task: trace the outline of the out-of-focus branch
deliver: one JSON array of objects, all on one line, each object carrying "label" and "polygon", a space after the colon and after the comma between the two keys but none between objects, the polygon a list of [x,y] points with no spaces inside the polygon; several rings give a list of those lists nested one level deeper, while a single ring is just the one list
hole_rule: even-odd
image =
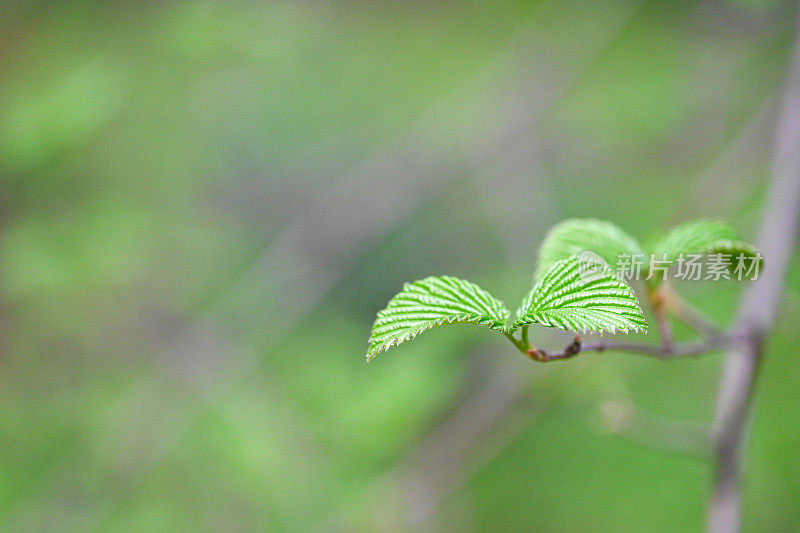
[{"label": "out-of-focus branch", "polygon": [[776,145],[773,164],[773,177],[757,242],[766,260],[761,278],[749,286],[740,305],[736,323],[743,336],[743,341],[734,346],[725,361],[719,388],[712,437],[714,464],[713,493],[709,509],[708,530],[715,533],[738,532],[740,521],[740,506],[739,483],[741,464],[742,444],[749,404],[766,333],[772,326],[781,296],[784,278],[797,237],[800,214],[800,36],[796,42],[789,76],[784,89],[784,100],[775,141]]},{"label": "out-of-focus branch", "polygon": [[720,329],[707,317],[702,312],[685,300],[673,290],[669,284],[665,282],[660,289],[666,310],[679,320],[697,332],[707,336],[713,336],[722,334]]},{"label": "out-of-focus branch", "polygon": [[636,407],[628,400],[623,398],[605,400],[599,404],[598,409],[602,426],[605,431],[629,441],[649,448],[676,453],[707,460],[709,456],[709,428],[705,425],[692,422],[663,419]]}]

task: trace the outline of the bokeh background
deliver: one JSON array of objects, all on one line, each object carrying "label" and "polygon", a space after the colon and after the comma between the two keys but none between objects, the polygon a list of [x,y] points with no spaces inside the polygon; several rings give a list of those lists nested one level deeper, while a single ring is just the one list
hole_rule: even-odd
[{"label": "bokeh background", "polygon": [[[0,530],[184,530],[357,531],[390,530],[688,531],[702,529],[711,468],[693,445],[711,419],[722,354],[665,363],[632,354],[585,354],[567,363],[537,364],[527,360],[499,335],[473,326],[442,327],[365,364],[366,343],[374,315],[406,280],[444,273],[469,278],[514,306],[531,285],[537,247],[548,227],[568,216],[592,216],[612,220],[642,239],[695,216],[722,216],[753,240],[763,207],[778,108],[796,26],[794,2],[705,0],[697,2],[543,0],[517,3],[467,2],[4,2],[0,9]],[[800,530],[800,330],[800,271],[796,259],[756,390],[744,485],[744,526],[750,531]],[[742,292],[736,283],[699,283],[678,287],[695,304],[726,325]],[[535,327],[531,334],[542,347],[561,348],[565,335]]]}]

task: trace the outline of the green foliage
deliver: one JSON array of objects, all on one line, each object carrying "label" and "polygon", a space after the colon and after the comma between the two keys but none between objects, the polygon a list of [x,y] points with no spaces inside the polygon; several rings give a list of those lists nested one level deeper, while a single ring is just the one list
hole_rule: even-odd
[{"label": "green foliage", "polygon": [[379,312],[373,326],[367,356],[368,361],[381,352],[414,338],[421,333],[436,326],[455,323],[476,323],[501,332],[510,337],[520,326],[534,323],[578,331],[614,332],[646,329],[646,324],[634,292],[618,278],[603,260],[573,256],[567,259],[556,262],[528,294],[518,312],[518,318],[513,324],[509,324],[510,313],[502,302],[471,282],[450,276],[430,277],[404,285],[403,289],[389,301],[386,308]]},{"label": "green foliage", "polygon": [[401,291],[390,300],[386,308],[379,312],[373,325],[367,357],[368,361],[381,352],[412,339],[421,333],[438,325],[454,323],[476,323],[496,330],[505,331],[510,312],[503,303],[478,286],[468,281],[449,276],[430,277],[410,283],[406,283]]},{"label": "green foliage", "polygon": [[[537,281],[518,310],[516,320],[509,324],[509,312],[501,301],[471,282],[450,276],[430,277],[403,286],[403,290],[392,298],[385,309],[379,312],[373,325],[367,357],[368,361],[381,352],[414,338],[421,333],[436,326],[453,323],[476,323],[504,333],[521,351],[526,349],[527,341],[524,333],[521,341],[514,338],[513,333],[519,328],[533,323],[581,332],[613,333],[646,330],[647,324],[634,292],[614,271],[620,256],[644,255],[642,248],[636,239],[611,222],[588,218],[566,220],[550,230],[540,248],[536,276]],[[649,248],[657,257],[673,262],[686,255],[726,254],[731,256],[730,268],[734,268],[740,253],[751,259],[748,268],[761,257],[755,247],[739,239],[735,229],[722,221],[698,220],[675,227]],[[641,270],[646,273],[649,265],[645,261]]]},{"label": "green foliage", "polygon": [[556,262],[539,280],[527,296],[518,312],[518,318],[513,325],[514,329],[526,324],[539,323],[545,326],[585,332],[645,331],[647,324],[635,295],[629,286],[615,275],[606,262],[581,256],[574,256]]},{"label": "green foliage", "polygon": [[651,247],[653,252],[659,255],[665,254],[667,259],[674,260],[681,254],[711,253],[715,243],[728,242],[738,239],[736,231],[728,224],[720,221],[710,220],[697,220],[674,227]]},{"label": "green foliage", "polygon": [[591,251],[597,254],[613,267],[616,265],[617,259],[622,253],[631,255],[643,253],[640,244],[631,236],[611,222],[589,218],[587,219],[568,219],[554,226],[548,233],[539,249],[539,259],[535,277],[538,279],[558,261],[585,251]]},{"label": "green foliage", "polygon": [[[554,226],[547,235],[539,250],[539,256],[536,276],[537,280],[557,261],[585,251],[590,251],[602,257],[613,269],[617,268],[618,259],[621,255],[654,254],[657,259],[665,259],[673,263],[682,255],[699,255],[722,254],[730,255],[732,259],[730,267],[735,268],[739,254],[743,254],[747,262],[745,266],[749,268],[755,260],[761,261],[758,250],[752,245],[739,239],[736,230],[725,222],[713,220],[701,220],[689,222],[672,228],[667,234],[643,250],[636,239],[611,222],[594,219],[569,219]],[[641,266],[642,273],[646,274],[649,269],[649,261],[645,260]]]},{"label": "green foliage", "polygon": [[668,260],[675,261],[682,255],[700,254],[704,255],[715,254],[724,254],[732,256],[731,268],[736,265],[736,259],[741,253],[750,261],[756,260],[761,261],[756,248],[752,245],[739,239],[736,230],[725,222],[714,220],[697,220],[674,227],[662,238],[653,245],[652,249],[658,258],[664,257]]},{"label": "green foliage", "polygon": [[[515,309],[533,284],[535,253],[544,235],[524,240],[543,212],[606,217],[642,241],[661,221],[707,204],[714,212],[756,221],[770,170],[748,133],[767,129],[762,111],[776,98],[791,56],[794,2],[736,0],[699,10],[697,2],[385,2],[357,9],[339,2],[0,2],[4,75],[0,84],[0,167],[4,216],[0,238],[0,285],[3,299],[0,522],[4,531],[60,529],[66,506],[75,529],[188,530],[224,524],[229,530],[373,530],[410,528],[400,505],[408,484],[394,482],[412,449],[452,418],[473,425],[478,412],[458,418],[455,406],[489,388],[479,377],[492,372],[461,356],[463,333],[499,337],[480,326],[444,326],[370,364],[354,354],[364,354],[373,316],[406,281],[448,272],[477,282]],[[436,482],[420,530],[698,531],[703,528],[708,466],[688,454],[658,453],[639,442],[597,433],[619,427],[620,406],[641,406],[655,420],[710,420],[720,358],[663,363],[607,353],[542,373],[540,368],[517,368],[535,408],[493,412],[499,418],[494,431],[479,434],[468,459],[440,465],[461,480],[442,495]],[[760,372],[749,458],[743,531],[800,531],[800,339],[793,308],[780,316]],[[736,284],[718,283],[695,292],[697,305],[720,325],[736,301]],[[529,115],[552,142],[523,170],[513,150],[527,144],[496,140],[529,138]],[[529,264],[495,270],[509,246],[526,246]],[[800,293],[800,256],[795,256],[786,287],[789,300]],[[460,158],[470,148],[491,146],[496,159]],[[529,174],[533,179],[491,188],[492,178]],[[611,426],[599,409],[619,399]],[[734,18],[736,23],[716,32],[695,31]],[[710,180],[707,167],[725,168],[725,180]],[[659,497],[670,502],[656,510],[641,502]],[[521,76],[520,65],[536,65],[537,76]],[[535,92],[543,97],[509,100],[508,95]],[[440,471],[413,471],[422,482]],[[421,235],[430,243],[407,252]],[[576,170],[591,161],[591,177]],[[529,487],[548,487],[538,498]]]}]

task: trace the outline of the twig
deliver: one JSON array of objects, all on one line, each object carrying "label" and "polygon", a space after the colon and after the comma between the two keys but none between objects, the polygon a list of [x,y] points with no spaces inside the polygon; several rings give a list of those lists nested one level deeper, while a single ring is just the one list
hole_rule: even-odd
[{"label": "twig", "polygon": [[[685,344],[671,344],[663,315],[656,312],[663,338],[660,345],[606,341],[582,343],[578,337],[560,352],[548,352],[535,347],[525,351],[532,359],[543,362],[573,358],[580,352],[614,350],[649,354],[663,359],[698,355],[721,348],[731,349],[725,361],[719,388],[712,434],[713,478],[713,493],[708,515],[708,530],[714,533],[738,532],[740,521],[739,483],[742,446],[748,410],[766,334],[772,326],[782,291],[784,279],[796,240],[800,221],[800,35],[796,40],[791,72],[785,88],[783,108],[777,135],[773,178],[757,242],[766,260],[761,278],[749,286],[739,308],[734,328],[724,333],[718,333],[716,327],[693,308],[678,298],[671,298],[670,309],[677,317],[708,337],[704,340]],[[653,308],[657,310],[662,302],[657,300]]]},{"label": "twig", "polygon": [[584,343],[576,336],[574,340],[562,350],[557,352],[550,352],[534,347],[524,351],[530,358],[540,362],[547,362],[571,358],[583,352],[621,351],[655,356],[661,359],[669,359],[701,355],[712,351],[730,347],[739,340],[739,335],[732,333],[726,333],[694,342],[653,345],[648,343],[637,343],[609,340],[601,340]]},{"label": "twig", "polygon": [[657,326],[661,340],[661,344],[664,350],[668,351],[674,349],[674,342],[672,332],[672,328],[667,315],[666,298],[664,293],[660,287],[648,293],[649,299],[652,306],[656,321]]},{"label": "twig", "polygon": [[[659,288],[649,294],[651,304],[657,318],[661,341],[658,345],[646,343],[634,343],[622,341],[604,340],[582,343],[578,336],[560,352],[550,352],[530,345],[528,341],[527,326],[523,326],[522,337],[520,341],[507,332],[506,335],[517,348],[532,359],[541,362],[547,362],[572,358],[582,352],[614,350],[655,356],[661,359],[668,359],[701,355],[718,349],[729,348],[743,336],[733,328],[727,331],[721,331],[666,285],[662,284]],[[690,323],[695,330],[705,335],[704,339],[698,341],[683,343],[675,343],[667,312],[677,311],[676,316]]]},{"label": "twig", "polygon": [[796,39],[791,70],[784,89],[784,101],[777,133],[773,167],[773,177],[757,242],[766,260],[761,278],[748,287],[739,309],[736,322],[742,330],[746,341],[738,345],[726,358],[719,387],[712,439],[714,458],[713,495],[709,509],[708,530],[715,533],[725,533],[738,531],[740,523],[739,481],[741,465],[742,442],[745,434],[745,424],[759,361],[762,353],[765,335],[773,323],[782,291],[783,282],[797,237],[800,214],[800,35]]}]

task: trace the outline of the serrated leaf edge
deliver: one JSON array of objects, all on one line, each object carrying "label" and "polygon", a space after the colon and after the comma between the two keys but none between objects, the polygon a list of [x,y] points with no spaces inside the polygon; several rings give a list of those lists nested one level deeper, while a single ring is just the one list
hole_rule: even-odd
[{"label": "serrated leaf edge", "polygon": [[[467,294],[478,304],[492,304],[487,306],[502,316],[502,321],[498,322],[497,318],[475,313],[459,313],[440,317],[411,330],[405,336],[393,338],[386,342],[379,342],[375,340],[373,335],[375,322],[368,343],[369,347],[366,358],[368,362],[379,354],[414,338],[425,331],[444,324],[463,323],[472,323],[488,327],[492,330],[506,332],[510,316],[510,312],[503,301],[495,297],[478,285],[465,279],[447,275],[431,276],[411,282],[403,283],[402,289],[391,298],[384,309],[378,312],[375,321],[379,320],[382,314],[389,309],[393,300],[412,286],[418,286],[430,290],[425,284],[437,281],[444,281],[453,282],[457,284],[466,283],[473,286],[479,291],[485,294],[489,298],[485,300],[482,295]],[[501,305],[500,309],[494,309],[494,303]],[[436,287],[449,292],[449,288]]]},{"label": "serrated leaf edge", "polygon": [[[634,307],[625,306],[625,308],[636,313],[626,313],[625,317],[634,324],[629,327],[622,327],[614,326],[610,328],[582,327],[569,329],[583,333],[592,332],[602,334],[606,332],[613,334],[619,332],[627,333],[631,331],[646,332],[648,325],[634,290],[611,269],[607,262],[598,257],[603,264],[605,273],[609,274],[609,277],[619,283],[613,290],[618,296],[627,296],[633,299]],[[523,313],[523,309],[528,301],[533,299],[533,295],[537,292],[550,273],[560,268],[567,263],[581,259],[577,254],[555,262],[539,279],[526,296],[517,312],[517,317],[508,330],[515,331],[524,324],[538,323],[546,327],[556,327],[560,329],[568,329],[557,324],[552,324],[550,320],[541,314],[543,310],[533,310]],[[607,314],[608,311],[592,309],[596,312]],[[612,299],[617,297],[611,295]],[[532,300],[530,304],[535,305]],[[557,312],[558,308],[552,310]]]},{"label": "serrated leaf edge", "polygon": [[380,343],[376,349],[372,346],[373,340],[371,335],[368,342],[371,346],[367,355],[367,362],[376,356],[392,347],[397,346],[405,342],[412,340],[420,334],[430,329],[444,324],[465,323],[472,323],[487,326],[491,330],[504,332],[508,331],[507,325],[499,325],[493,320],[485,320],[482,315],[465,313],[441,318],[412,330],[402,338],[395,338],[388,342]]}]

